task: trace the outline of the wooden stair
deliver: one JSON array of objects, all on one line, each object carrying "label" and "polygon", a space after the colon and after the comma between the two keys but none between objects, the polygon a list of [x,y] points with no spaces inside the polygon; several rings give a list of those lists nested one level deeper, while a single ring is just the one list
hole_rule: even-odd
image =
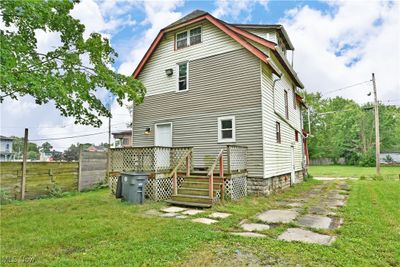
[{"label": "wooden stair", "polygon": [[[204,208],[211,207],[213,203],[213,199],[209,197],[209,177],[205,176],[195,175],[197,176],[189,176],[184,178],[184,180],[178,188],[178,193],[171,196],[171,200],[167,200],[168,203],[181,206],[186,206],[199,207]],[[215,197],[221,189],[222,182],[220,177],[214,177],[213,188],[213,196]]]}]

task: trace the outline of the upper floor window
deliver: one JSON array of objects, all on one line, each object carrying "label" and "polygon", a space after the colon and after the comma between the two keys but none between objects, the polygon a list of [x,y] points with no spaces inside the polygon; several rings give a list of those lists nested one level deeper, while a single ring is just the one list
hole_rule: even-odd
[{"label": "upper floor window", "polygon": [[296,129],[295,131],[295,141],[298,142],[299,140],[299,133]]},{"label": "upper floor window", "polygon": [[201,43],[202,39],[202,31],[201,27],[195,27],[197,28],[192,28],[192,29],[177,33],[176,38],[176,49],[180,49],[188,46],[193,45],[200,43]]},{"label": "upper floor window", "polygon": [[218,142],[235,142],[235,117],[233,116],[229,116],[227,117],[219,117],[218,120]]},{"label": "upper floor window", "polygon": [[190,45],[192,45],[196,44],[201,43],[201,27],[196,27],[198,28],[191,29],[190,32]]},{"label": "upper floor window", "polygon": [[188,62],[184,62],[186,63],[182,63],[178,64],[178,91],[183,91],[188,90]]},{"label": "upper floor window", "polygon": [[294,85],[293,88],[293,106],[295,110],[296,108],[296,103],[297,105],[296,100],[296,91]]},{"label": "upper floor window", "polygon": [[276,122],[276,141],[277,143],[281,143],[281,134],[280,123],[278,122]]},{"label": "upper floor window", "polygon": [[188,46],[187,41],[187,33],[186,31],[184,32],[178,33],[176,37],[176,48],[178,49],[183,48]]},{"label": "upper floor window", "polygon": [[288,93],[285,89],[284,91],[284,95],[285,107],[285,115],[286,119],[289,119],[289,115],[288,100]]}]

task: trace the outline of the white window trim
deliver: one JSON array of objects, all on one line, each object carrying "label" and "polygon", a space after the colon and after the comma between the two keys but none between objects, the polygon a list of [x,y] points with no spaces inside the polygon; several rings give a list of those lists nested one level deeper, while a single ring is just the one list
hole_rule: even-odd
[{"label": "white window trim", "polygon": [[160,146],[157,143],[158,139],[157,141],[157,126],[164,125],[170,125],[170,138],[171,148],[173,144],[172,142],[173,140],[173,123],[171,122],[165,122],[163,123],[155,123],[154,126],[154,146]]},{"label": "white window trim", "polygon": [[[232,142],[236,142],[236,129],[235,116],[226,116],[222,117],[218,117],[218,143],[225,143]],[[225,120],[232,120],[232,138],[228,139],[223,139],[222,136],[222,121]]]},{"label": "white window trim", "polygon": [[[189,61],[183,61],[185,62],[180,62],[176,64],[176,71],[177,75],[176,82],[176,92],[185,92],[189,90]],[[179,90],[179,65],[183,65],[181,64],[187,64],[187,68],[186,81],[186,89],[184,90]]]},{"label": "white window trim", "polygon": [[[200,44],[203,42],[203,37],[202,39],[203,33],[203,29],[201,25],[199,25],[194,27],[193,27],[186,30],[181,31],[176,33],[175,38],[175,44],[176,50],[180,50],[191,46],[193,45],[190,45],[190,32],[192,29],[199,28],[201,29],[200,39],[200,43],[197,43]],[[182,33],[185,32],[187,33],[187,40],[186,47],[178,48],[177,41],[178,43],[178,34]],[[197,44],[193,44],[196,45],[198,45]]]}]

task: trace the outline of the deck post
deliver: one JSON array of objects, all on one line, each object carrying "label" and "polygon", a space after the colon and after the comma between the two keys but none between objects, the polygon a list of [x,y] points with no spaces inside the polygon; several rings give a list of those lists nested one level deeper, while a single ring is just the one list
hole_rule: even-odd
[{"label": "deck post", "polygon": [[173,177],[173,195],[177,195],[177,172],[174,172]]},{"label": "deck post", "polygon": [[228,174],[231,174],[231,149],[230,145],[227,145],[227,170]]},{"label": "deck post", "polygon": [[191,169],[190,162],[190,158],[191,154],[189,154],[188,156],[187,154],[186,161],[186,175],[187,177],[190,176],[190,167]]},{"label": "deck post", "polygon": [[219,159],[219,176],[222,177],[223,177],[224,173],[223,159],[223,155],[222,153]]},{"label": "deck post", "polygon": [[212,200],[213,198],[213,172],[211,172],[209,180],[209,196]]}]

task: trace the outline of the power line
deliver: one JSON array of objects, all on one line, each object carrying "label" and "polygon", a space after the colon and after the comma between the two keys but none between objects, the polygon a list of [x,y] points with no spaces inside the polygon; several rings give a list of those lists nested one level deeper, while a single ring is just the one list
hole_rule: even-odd
[{"label": "power line", "polygon": [[44,138],[42,139],[28,140],[33,142],[37,141],[41,141],[56,140],[68,139],[81,137],[92,136],[108,133],[108,131],[104,132],[103,132],[88,134],[82,135],[70,136],[66,137],[52,138]]},{"label": "power line", "polygon": [[323,94],[320,95],[325,96],[334,92],[340,91],[345,89],[353,87],[367,83],[371,82],[371,80],[366,80],[368,81],[365,81],[354,84],[343,87],[337,89],[331,90]]}]

